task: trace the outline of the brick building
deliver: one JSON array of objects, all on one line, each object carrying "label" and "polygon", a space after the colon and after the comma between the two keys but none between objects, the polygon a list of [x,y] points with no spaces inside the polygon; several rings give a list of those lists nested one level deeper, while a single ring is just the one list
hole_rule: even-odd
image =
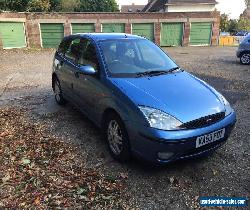
[{"label": "brick building", "polygon": [[34,47],[56,47],[62,38],[66,35],[74,33],[93,32],[119,32],[130,33],[144,36],[162,46],[168,46],[207,45],[217,45],[219,33],[219,12],[182,12],[160,13],[93,13],[12,13],[4,12],[0,14],[0,42],[3,48]]}]

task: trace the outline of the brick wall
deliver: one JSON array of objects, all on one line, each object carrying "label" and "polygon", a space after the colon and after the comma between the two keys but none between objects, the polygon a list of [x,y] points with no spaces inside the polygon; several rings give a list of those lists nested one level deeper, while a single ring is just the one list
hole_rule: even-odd
[{"label": "brick wall", "polygon": [[216,46],[219,34],[219,12],[181,12],[173,13],[0,13],[0,21],[14,21],[18,20],[20,21],[24,20],[25,22],[26,35],[27,43],[28,47],[41,47],[40,31],[39,24],[42,23],[64,23],[64,34],[68,36],[71,32],[71,28],[70,26],[72,22],[82,22],[95,23],[95,32],[101,32],[101,24],[104,22],[117,22],[125,24],[125,33],[131,33],[132,29],[132,23],[136,21],[137,22],[150,22],[154,23],[155,28],[154,33],[154,39],[157,44],[160,44],[161,26],[162,22],[184,22],[183,44],[181,45],[185,46],[189,45],[190,26],[190,22],[195,19],[201,22],[212,22],[213,27],[212,32],[211,44]]}]

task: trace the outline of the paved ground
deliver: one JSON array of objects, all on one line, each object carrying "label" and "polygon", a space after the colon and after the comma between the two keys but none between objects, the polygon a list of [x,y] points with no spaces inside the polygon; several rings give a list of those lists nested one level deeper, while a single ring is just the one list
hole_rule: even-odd
[{"label": "paved ground", "polygon": [[25,107],[29,110],[29,114],[37,120],[46,122],[49,126],[51,131],[61,138],[76,144],[83,155],[83,160],[87,167],[99,168],[104,173],[116,177],[122,173],[125,178],[125,192],[131,205],[140,209],[192,209],[197,207],[198,196],[249,196],[250,188],[249,156],[250,146],[249,142],[250,128],[250,66],[241,66],[235,56],[236,47],[189,47],[187,48],[166,48],[167,52],[173,57],[180,66],[206,81],[225,95],[236,111],[238,120],[236,127],[228,142],[211,157],[204,159],[180,162],[161,168],[144,165],[140,162],[136,161],[123,165],[114,161],[107,151],[105,144],[101,139],[100,132],[92,123],[70,104],[63,108],[56,105],[53,99],[53,94],[51,90],[51,70],[53,51],[43,50],[22,50],[0,51],[0,106],[7,106],[11,105]]}]

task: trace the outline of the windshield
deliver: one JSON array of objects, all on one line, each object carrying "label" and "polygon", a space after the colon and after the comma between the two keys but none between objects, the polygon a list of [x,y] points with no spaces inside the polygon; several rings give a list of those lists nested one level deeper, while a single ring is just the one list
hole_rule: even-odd
[{"label": "windshield", "polygon": [[120,76],[124,75],[128,76],[136,75],[142,73],[154,71],[168,71],[172,69],[177,67],[177,65],[158,47],[154,44],[148,40],[144,39],[118,39],[116,40],[111,40],[101,41],[100,44],[105,60],[109,72],[114,76]]}]

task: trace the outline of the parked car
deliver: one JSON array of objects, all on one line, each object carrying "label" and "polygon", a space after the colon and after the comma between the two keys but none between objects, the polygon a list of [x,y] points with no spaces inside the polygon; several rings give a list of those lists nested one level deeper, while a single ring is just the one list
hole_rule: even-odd
[{"label": "parked car", "polygon": [[230,36],[230,33],[228,32],[220,32],[220,36]]},{"label": "parked car", "polygon": [[220,93],[203,81],[182,69],[162,50],[158,46],[146,39],[135,35],[119,34],[93,34],[80,34],[68,36],[64,38],[55,54],[52,77],[52,85],[55,95],[56,102],[61,105],[68,101],[74,104],[103,131],[111,155],[116,159],[123,161],[130,159],[131,155],[156,163],[165,164],[176,160],[202,156],[210,154],[221,146],[228,138],[236,121],[236,114],[227,101]]},{"label": "parked car", "polygon": [[250,64],[250,33],[249,35],[245,37],[245,38],[240,44],[236,54],[237,54],[237,57],[240,58],[240,62],[245,65]]},{"label": "parked car", "polygon": [[236,33],[235,36],[246,36],[250,33],[247,31],[240,31]]}]

